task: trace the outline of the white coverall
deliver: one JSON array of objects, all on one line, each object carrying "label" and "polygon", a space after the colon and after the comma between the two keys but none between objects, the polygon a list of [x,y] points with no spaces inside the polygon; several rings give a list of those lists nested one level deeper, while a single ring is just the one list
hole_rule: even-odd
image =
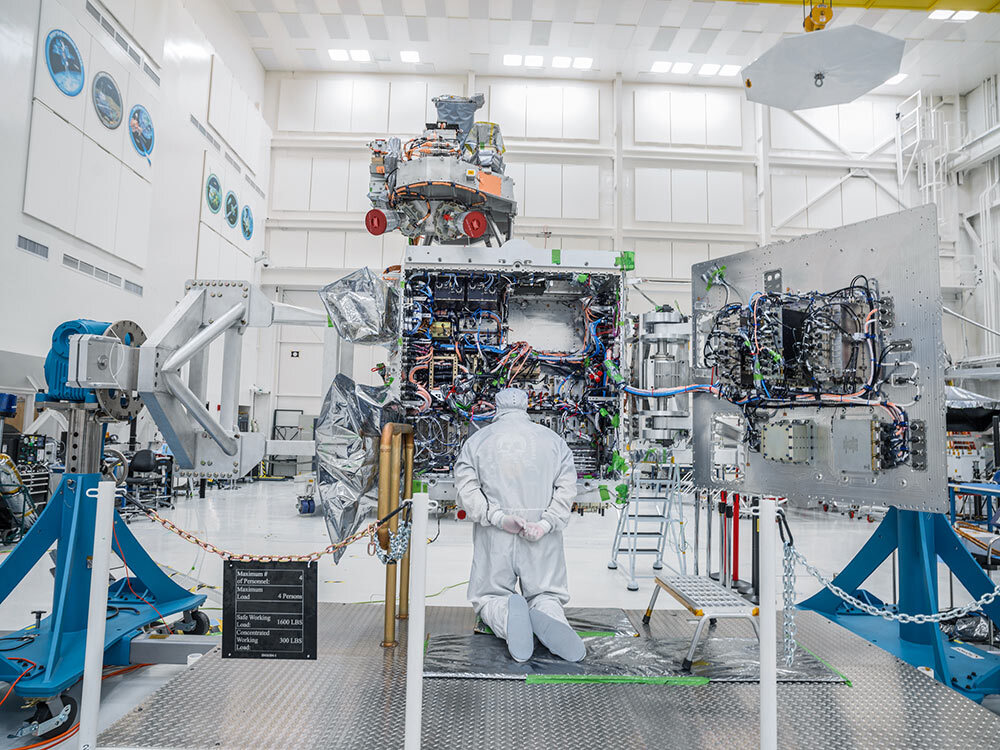
[{"label": "white coverall", "polygon": [[[566,623],[563,607],[569,600],[562,530],[566,527],[577,492],[577,476],[571,452],[566,442],[552,430],[531,421],[527,414],[527,400],[522,391],[523,402],[509,407],[498,402],[497,416],[492,423],[471,435],[463,446],[454,468],[458,502],[474,523],[474,549],[468,596],[476,612],[498,637],[506,639],[508,602],[518,582],[530,609],[535,609]],[[504,515],[514,515],[552,529],[536,542],[498,528]]]}]

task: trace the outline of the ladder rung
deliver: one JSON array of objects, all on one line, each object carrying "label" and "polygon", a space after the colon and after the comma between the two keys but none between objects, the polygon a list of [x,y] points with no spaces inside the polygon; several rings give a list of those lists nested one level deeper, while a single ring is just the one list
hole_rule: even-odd
[{"label": "ladder rung", "polygon": [[620,536],[624,538],[629,537],[660,537],[663,535],[659,532],[655,531],[624,531]]},{"label": "ladder rung", "polygon": [[642,548],[633,550],[628,548],[619,548],[617,552],[622,553],[649,554],[660,554],[660,550],[655,548],[647,549]]}]

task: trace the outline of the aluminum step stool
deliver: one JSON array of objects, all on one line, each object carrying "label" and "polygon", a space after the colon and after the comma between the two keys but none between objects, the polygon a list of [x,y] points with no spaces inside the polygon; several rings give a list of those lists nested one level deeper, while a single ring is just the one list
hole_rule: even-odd
[{"label": "aluminum step stool", "polygon": [[717,619],[748,619],[759,642],[760,635],[757,620],[759,608],[724,586],[713,580],[702,576],[686,575],[687,576],[655,577],[655,587],[643,620],[643,624],[648,624],[661,588],[667,591],[695,616],[699,618],[692,641],[682,666],[683,671],[690,671],[693,661],[694,654],[706,624]]}]

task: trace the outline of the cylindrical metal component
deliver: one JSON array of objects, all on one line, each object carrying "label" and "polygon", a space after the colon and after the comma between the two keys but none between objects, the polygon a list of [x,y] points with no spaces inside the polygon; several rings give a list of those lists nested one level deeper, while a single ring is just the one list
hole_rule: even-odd
[{"label": "cylindrical metal component", "polygon": [[462,230],[469,238],[478,239],[486,232],[488,226],[486,217],[481,211],[475,210],[470,210],[458,216],[461,222]]},{"label": "cylindrical metal component", "polygon": [[699,575],[700,549],[699,545],[700,541],[700,504],[701,492],[696,490],[694,494],[694,575]]},{"label": "cylindrical metal component", "polygon": [[[751,537],[752,544],[751,577],[751,581],[753,596],[759,602],[760,588],[760,555],[759,518],[756,516],[752,516]],[[751,508],[755,505],[759,506],[759,499],[751,501]]]},{"label": "cylindrical metal component", "polygon": [[[407,639],[409,644],[423,644],[425,635],[425,607],[428,511],[430,499],[426,491],[413,496],[411,542],[410,549],[413,568],[412,589],[414,604],[408,623]],[[407,651],[405,720],[404,724],[405,750],[419,750],[421,737],[422,696],[423,676],[423,647],[409,647]],[[404,451],[412,456],[412,436],[408,436]],[[412,469],[412,459],[406,465]]]},{"label": "cylindrical metal component", "polygon": [[740,504],[740,494],[734,493],[732,497],[733,524],[732,527],[732,578],[733,582],[739,581],[739,550],[740,528],[740,512],[739,508]]},{"label": "cylindrical metal component", "polygon": [[721,490],[718,505],[718,516],[720,527],[719,540],[720,558],[719,583],[725,586],[728,585],[729,553],[729,540],[726,508],[727,510],[727,490]]},{"label": "cylindrical metal component", "polygon": [[103,425],[96,420],[96,411],[92,409],[71,408],[68,413],[67,442],[65,455],[66,473],[89,474],[99,472],[101,467],[103,438]]},{"label": "cylindrical metal component", "polygon": [[377,208],[373,208],[367,212],[364,222],[367,230],[370,234],[377,236],[389,231],[396,229],[399,225],[398,217],[394,211],[386,212]]},{"label": "cylindrical metal component", "polygon": [[235,328],[228,328],[224,335],[224,342],[222,380],[222,386],[220,402],[220,421],[224,429],[228,431],[235,431],[237,418],[241,369],[242,345],[242,337]]},{"label": "cylindrical metal component", "polygon": [[[384,639],[382,645],[386,647],[396,646],[395,633],[395,623],[397,583],[397,565],[394,561],[386,565]],[[397,433],[392,435],[390,453],[390,467],[388,481],[388,506],[385,510],[387,514],[397,510],[399,506],[399,486],[401,446],[401,435]],[[398,532],[398,513],[389,522],[389,531],[393,537]]]}]

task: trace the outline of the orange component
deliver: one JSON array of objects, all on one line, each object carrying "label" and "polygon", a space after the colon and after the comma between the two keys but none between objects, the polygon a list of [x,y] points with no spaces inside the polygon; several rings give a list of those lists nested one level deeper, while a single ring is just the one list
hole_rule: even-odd
[{"label": "orange component", "polygon": [[478,187],[483,192],[499,196],[501,195],[501,189],[502,181],[500,176],[479,171],[478,176]]},{"label": "orange component", "polygon": [[383,166],[379,166],[377,167],[376,168],[376,173],[379,174],[385,174],[385,167]]}]

